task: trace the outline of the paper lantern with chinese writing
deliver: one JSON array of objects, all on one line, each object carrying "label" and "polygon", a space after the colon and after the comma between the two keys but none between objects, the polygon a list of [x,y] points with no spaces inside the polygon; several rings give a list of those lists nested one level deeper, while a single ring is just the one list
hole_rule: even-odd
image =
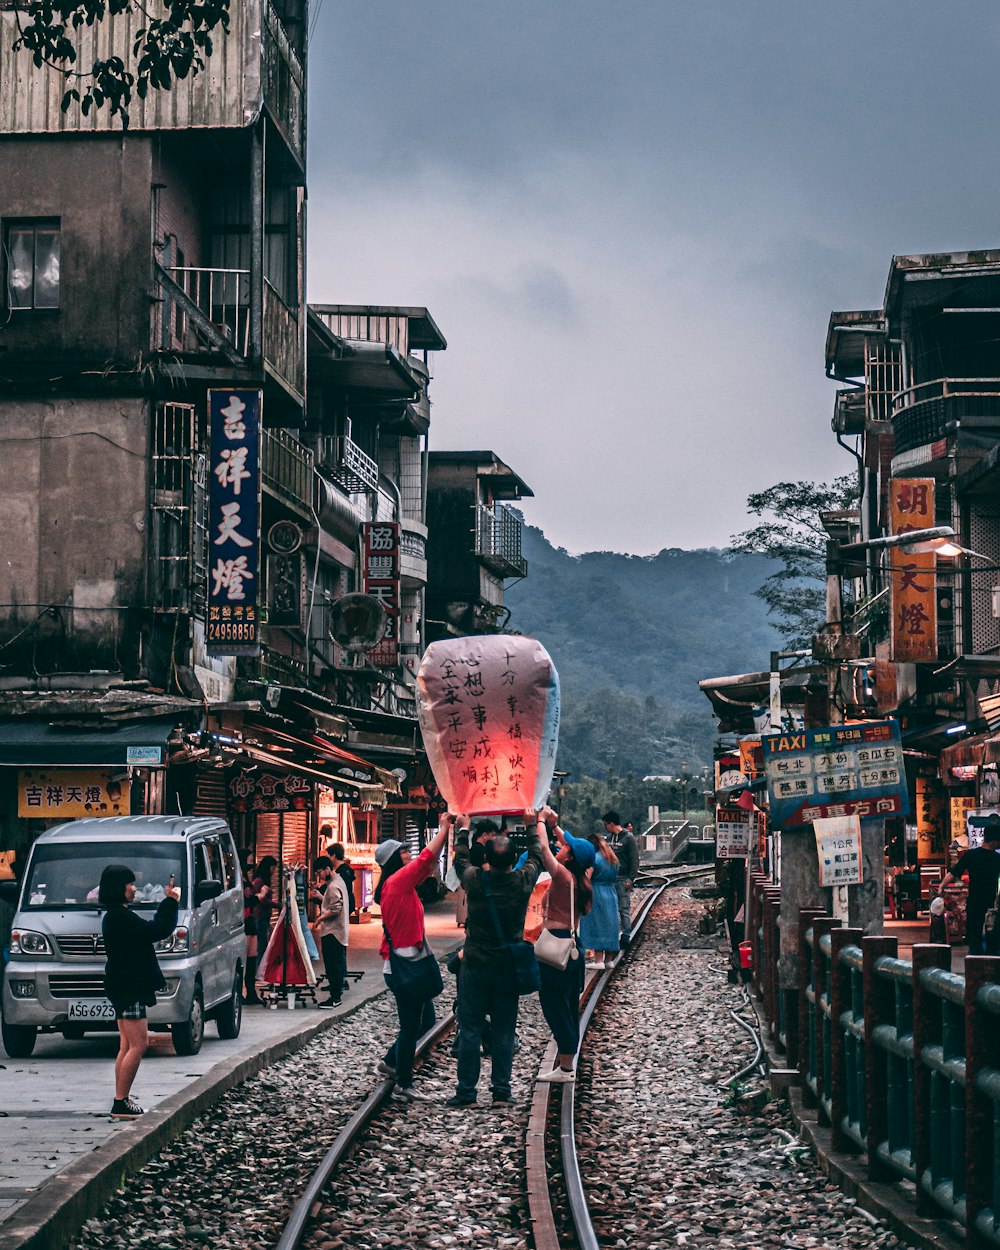
[{"label": "paper lantern with chinese writing", "polygon": [[417,675],[418,713],[425,749],[439,789],[453,813],[515,813],[542,805],[551,787],[558,739],[560,681],[549,654],[537,640],[521,636],[476,636],[434,643],[426,650]]}]

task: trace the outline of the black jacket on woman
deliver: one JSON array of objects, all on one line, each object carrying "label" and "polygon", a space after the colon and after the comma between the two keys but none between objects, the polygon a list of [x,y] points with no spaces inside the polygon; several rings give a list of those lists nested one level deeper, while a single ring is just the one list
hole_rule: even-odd
[{"label": "black jacket on woman", "polygon": [[153,948],[154,943],[170,936],[177,924],[178,902],[169,896],[160,903],[152,921],[145,920],[125,906],[111,907],[104,916],[102,927],[107,955],[104,985],[106,994],[117,1010],[138,1002],[150,1006],[155,1004],[157,991],[166,985]]}]

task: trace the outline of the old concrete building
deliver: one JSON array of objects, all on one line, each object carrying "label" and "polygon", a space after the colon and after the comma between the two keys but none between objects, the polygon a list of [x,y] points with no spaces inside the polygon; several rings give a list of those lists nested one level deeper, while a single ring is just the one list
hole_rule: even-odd
[{"label": "old concrete building", "polygon": [[[424,644],[429,353],[447,346],[426,308],[307,307],[304,296],[305,106],[305,6],[298,0],[250,0],[234,7],[205,72],[133,103],[128,131],[105,111],[61,110],[62,78],[13,53],[14,15],[0,9],[0,207],[5,291],[0,329],[0,528],[10,536],[0,568],[0,849],[19,850],[36,831],[66,816],[148,810],[226,811],[246,849],[302,859],[327,825],[347,837],[414,830],[427,806],[428,780],[413,718],[413,674]],[[382,604],[384,637],[351,654],[337,642],[336,604],[358,592]],[[300,782],[295,814],[247,793],[248,776],[264,767]],[[136,17],[107,17],[98,36],[123,56],[132,43]],[[228,561],[217,548],[223,539],[240,545]],[[212,513],[221,486],[231,501]],[[223,445],[245,428],[245,444]]]},{"label": "old concrete building", "polygon": [[429,571],[428,614],[429,640],[467,634],[495,632],[505,626],[510,614],[504,603],[505,582],[527,576],[527,563],[522,554],[522,519],[504,501],[518,500],[534,494],[524,481],[492,451],[431,451],[429,459],[428,548]]}]

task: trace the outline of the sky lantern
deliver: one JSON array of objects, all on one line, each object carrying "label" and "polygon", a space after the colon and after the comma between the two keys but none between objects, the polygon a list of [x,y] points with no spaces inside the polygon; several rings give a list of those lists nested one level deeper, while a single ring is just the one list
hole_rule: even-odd
[{"label": "sky lantern", "polygon": [[426,650],[417,675],[417,704],[424,745],[438,787],[452,812],[474,814],[518,813],[543,805],[551,786],[558,742],[559,712],[559,683],[557,671],[545,648],[535,639],[511,635],[481,635],[432,643]]}]

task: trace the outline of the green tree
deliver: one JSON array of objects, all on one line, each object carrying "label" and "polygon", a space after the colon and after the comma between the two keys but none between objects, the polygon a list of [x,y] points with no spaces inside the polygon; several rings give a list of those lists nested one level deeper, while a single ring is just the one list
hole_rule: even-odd
[{"label": "green tree", "polygon": [[780,562],[780,567],[754,592],[766,605],[786,644],[795,647],[807,646],[825,620],[825,556],[827,535],[820,520],[820,512],[854,508],[858,502],[858,483],[856,474],[845,474],[828,484],[805,481],[781,482],[748,497],[747,505],[749,513],[763,518],[762,523],[732,537],[732,550],[736,552],[762,554]]},{"label": "green tree", "polygon": [[[112,115],[119,114],[125,127],[129,124],[128,108],[134,94],[144,100],[150,88],[169,89],[174,81],[200,72],[212,51],[214,31],[228,31],[230,0],[165,0],[150,11],[138,0],[30,0],[24,12],[14,7],[19,32],[13,48],[29,52],[36,66],[49,65],[64,75],[68,85],[62,100],[63,112],[76,100],[85,114],[107,105]],[[90,66],[79,67],[74,33],[115,16],[139,11],[145,23],[137,29],[128,63],[118,56],[95,60]]]}]

